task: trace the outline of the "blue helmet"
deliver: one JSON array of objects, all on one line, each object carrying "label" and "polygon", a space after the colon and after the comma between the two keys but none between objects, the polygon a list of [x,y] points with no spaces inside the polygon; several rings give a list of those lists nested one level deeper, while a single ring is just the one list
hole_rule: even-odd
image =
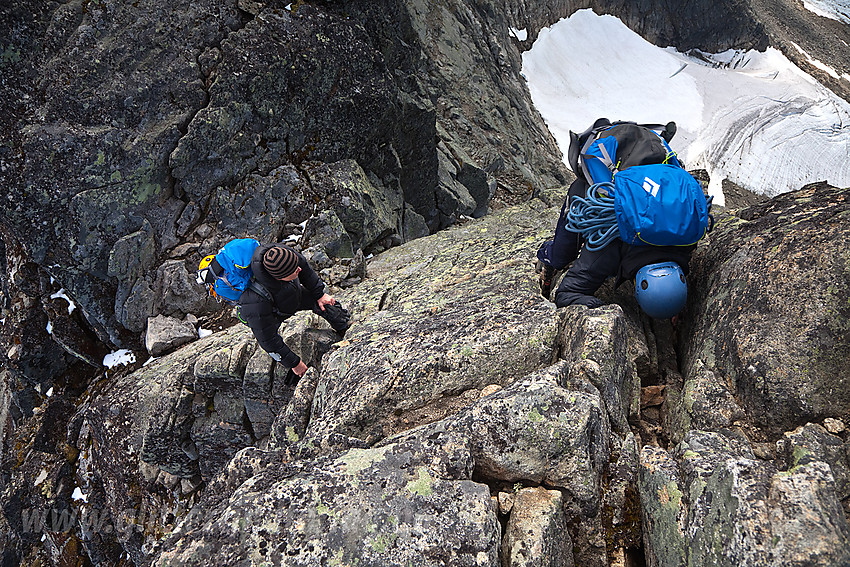
[{"label": "blue helmet", "polygon": [[658,319],[668,319],[674,317],[684,308],[687,298],[687,283],[683,272],[678,264],[674,262],[663,262],[646,265],[637,272],[635,283],[635,296],[641,308],[651,317]]}]

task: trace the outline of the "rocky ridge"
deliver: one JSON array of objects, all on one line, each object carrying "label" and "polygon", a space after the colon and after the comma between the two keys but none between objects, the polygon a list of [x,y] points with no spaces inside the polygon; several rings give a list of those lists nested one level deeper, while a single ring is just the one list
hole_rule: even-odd
[{"label": "rocky ridge", "polygon": [[[567,175],[545,126],[531,106],[519,73],[520,55],[540,28],[587,5],[571,2],[398,2],[277,5],[242,1],[163,6],[153,0],[124,4],[43,1],[0,6],[0,84],[5,112],[0,113],[0,178],[6,204],[0,211],[0,283],[2,287],[0,415],[3,562],[107,563],[185,560],[192,546],[224,545],[235,555],[332,557],[324,534],[332,530],[339,559],[368,555],[379,564],[423,555],[439,561],[520,563],[542,556],[556,564],[625,565],[644,554],[649,564],[741,563],[840,564],[846,558],[848,477],[846,374],[846,192],[817,186],[725,218],[695,261],[696,288],[685,327],[677,331],[642,320],[623,290],[602,292],[622,305],[597,312],[556,312],[536,295],[528,271],[534,247],[552,228],[529,218],[554,219]],[[197,261],[232,237],[291,238],[335,285],[362,285],[343,296],[359,314],[358,328],[344,344],[317,320],[302,317],[286,328],[286,339],[317,367],[294,390],[239,326],[216,334],[131,372],[92,370],[117,345],[138,345],[151,320],[180,327],[194,341],[198,319],[217,328],[233,324],[191,281]],[[693,2],[675,14],[650,2],[596,2],[657,43],[713,50],[798,44],[810,51],[820,36],[802,25],[794,34],[761,13],[770,7],[730,0],[707,6]],[[274,490],[276,502],[321,500],[277,521],[277,532],[243,534],[241,525],[214,523],[210,513],[254,514],[269,502],[251,483]],[[415,239],[462,220],[524,200],[527,204],[481,224],[463,224],[442,239]],[[377,482],[384,479],[390,505],[376,504],[377,488],[351,493],[351,486]],[[408,241],[407,246],[371,261],[367,279],[365,257]],[[445,509],[457,510],[458,524],[439,527]],[[466,550],[456,534],[474,534],[477,548]],[[528,28],[529,42],[518,42],[508,28]],[[837,45],[844,29],[832,25],[829,45]],[[150,336],[152,352],[175,348]],[[509,446],[522,466],[499,458]],[[355,511],[338,494],[362,499]],[[568,443],[540,446],[554,435]],[[280,551],[290,537],[304,544]],[[363,518],[366,532],[348,531]]]},{"label": "rocky ridge", "polygon": [[[740,371],[742,362],[719,353],[748,352],[736,346],[735,332],[750,336],[746,325],[783,286],[846,299],[849,279],[842,253],[849,192],[825,187],[810,187],[721,217],[715,230],[694,258],[693,289],[683,328],[641,318],[627,289],[600,291],[613,304],[596,310],[574,307],[559,310],[539,296],[529,269],[537,242],[549,232],[563,194],[555,193],[381,253],[369,262],[367,280],[339,296],[355,313],[355,324],[342,341],[315,315],[301,315],[282,329],[286,341],[314,366],[294,389],[241,325],[216,333],[105,383],[76,409],[66,395],[54,396],[39,412],[31,438],[24,437],[4,497],[4,533],[11,534],[9,549],[23,550],[42,533],[47,543],[26,557],[86,557],[96,565],[126,557],[140,565],[250,564],[308,565],[365,561],[375,565],[622,565],[739,564],[838,565],[850,559],[848,414],[835,390],[842,375],[819,350],[779,349],[760,354],[763,376]],[[735,295],[741,262],[758,261],[763,270],[787,266],[786,255],[765,263],[774,246],[836,245],[833,264],[824,264],[820,278],[793,269]],[[808,369],[799,399],[823,411],[807,415],[765,411],[777,402],[748,394],[748,381],[780,383],[787,368]],[[34,534],[21,529],[32,508],[76,512],[73,528],[47,524]],[[778,339],[801,323],[791,302],[775,302],[766,336]],[[812,324],[839,325],[835,348],[846,348],[845,315],[825,309],[812,313]],[[699,331],[707,324],[725,326],[730,338],[718,344],[723,330]],[[730,323],[708,306],[722,307],[739,319]],[[27,489],[32,477],[42,478],[38,495]]]}]

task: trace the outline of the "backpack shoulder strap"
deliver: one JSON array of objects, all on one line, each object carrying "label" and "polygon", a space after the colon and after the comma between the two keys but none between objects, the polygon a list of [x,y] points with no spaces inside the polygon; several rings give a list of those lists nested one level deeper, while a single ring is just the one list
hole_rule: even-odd
[{"label": "backpack shoulder strap", "polygon": [[263,285],[254,279],[252,278],[249,283],[248,288],[250,289],[274,305],[274,301],[273,297],[268,289]]},{"label": "backpack shoulder strap", "polygon": [[580,134],[570,131],[570,145],[568,149],[568,162],[575,175],[580,176],[584,176],[580,165],[579,158],[589,140],[593,139],[597,133],[613,125],[607,118],[598,118],[593,124]]},{"label": "backpack shoulder strap", "polygon": [[282,311],[278,308],[270,291],[262,284],[252,277],[249,283],[248,288],[256,293],[271,304],[273,313],[285,319],[293,316],[295,313],[287,313]]}]

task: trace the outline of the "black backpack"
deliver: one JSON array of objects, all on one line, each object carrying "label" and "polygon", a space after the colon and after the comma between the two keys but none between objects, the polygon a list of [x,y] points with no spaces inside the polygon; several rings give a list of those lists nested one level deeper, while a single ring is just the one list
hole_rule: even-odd
[{"label": "black backpack", "polygon": [[[568,151],[568,162],[575,175],[585,180],[589,185],[598,182],[608,181],[611,179],[594,179],[585,164],[584,156],[597,140],[612,135],[617,141],[616,156],[610,156],[610,161],[606,164],[611,174],[632,166],[666,162],[671,159],[672,150],[667,145],[676,133],[676,126],[674,122],[670,122],[665,125],[657,124],[639,124],[627,121],[619,121],[612,123],[606,118],[599,118],[586,130],[580,134],[570,131],[570,145]],[[674,155],[672,159],[678,164]]]}]

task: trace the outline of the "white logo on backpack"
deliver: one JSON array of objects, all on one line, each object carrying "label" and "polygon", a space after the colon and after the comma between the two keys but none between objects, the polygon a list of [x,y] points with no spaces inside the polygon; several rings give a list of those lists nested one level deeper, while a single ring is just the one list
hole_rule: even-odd
[{"label": "white logo on backpack", "polygon": [[659,188],[660,190],[660,185],[648,177],[645,177],[643,184],[644,190],[649,193],[653,198],[657,195]]}]

